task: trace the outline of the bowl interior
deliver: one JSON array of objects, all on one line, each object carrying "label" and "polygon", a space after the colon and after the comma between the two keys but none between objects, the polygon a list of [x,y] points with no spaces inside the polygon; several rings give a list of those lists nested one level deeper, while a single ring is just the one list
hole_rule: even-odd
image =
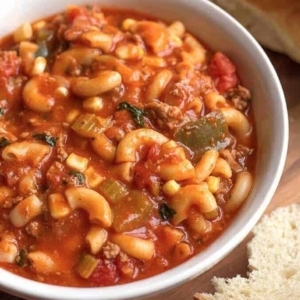
[{"label": "bowl interior", "polygon": [[[247,201],[229,228],[212,244],[207,249],[185,263],[160,275],[134,283],[112,287],[83,289],[66,288],[46,285],[21,278],[0,269],[0,287],[4,290],[20,296],[32,299],[68,299],[77,300],[84,299],[88,300],[130,299],[159,292],[196,277],[214,265],[233,249],[249,232],[261,216],[271,199],[278,184],[283,168],[287,151],[288,129],[287,113],[284,95],[274,69],[261,48],[247,32],[240,25],[224,12],[206,0],[142,0],[99,0],[92,1],[72,0],[71,4],[99,3],[107,7],[135,8],[167,21],[179,19],[186,25],[187,29],[199,38],[211,49],[223,51],[236,63],[242,83],[253,93],[253,106],[258,142],[258,153],[254,187]],[[37,0],[13,0],[0,2],[0,18],[5,21],[0,26],[0,37],[10,32],[23,22],[36,20],[63,10],[71,2],[67,0],[55,0],[51,1]]]}]

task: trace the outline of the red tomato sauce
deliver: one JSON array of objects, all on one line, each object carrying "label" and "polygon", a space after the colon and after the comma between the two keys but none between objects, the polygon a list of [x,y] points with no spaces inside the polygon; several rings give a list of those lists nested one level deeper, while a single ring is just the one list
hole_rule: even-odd
[{"label": "red tomato sauce", "polygon": [[[12,272],[31,279],[56,285],[85,287],[114,285],[138,280],[158,274],[181,264],[204,249],[223,232],[239,210],[241,203],[233,209],[228,209],[232,190],[240,173],[247,173],[252,179],[255,164],[256,146],[252,119],[250,92],[242,86],[234,63],[226,54],[205,49],[200,41],[186,31],[181,22],[169,24],[155,18],[133,11],[74,6],[57,15],[32,23],[29,31],[22,26],[11,35],[0,42],[0,266]],[[217,153],[214,165],[204,179],[199,179],[203,173],[201,161],[207,151]],[[192,190],[196,185],[210,202],[199,204],[197,195],[183,194],[181,202],[177,197],[187,185]],[[241,133],[231,121],[230,114],[242,114],[243,126],[250,130]],[[230,175],[216,165],[223,162],[230,171]],[[180,215],[182,219],[178,224],[176,218]],[[214,96],[221,100],[216,105]]]}]

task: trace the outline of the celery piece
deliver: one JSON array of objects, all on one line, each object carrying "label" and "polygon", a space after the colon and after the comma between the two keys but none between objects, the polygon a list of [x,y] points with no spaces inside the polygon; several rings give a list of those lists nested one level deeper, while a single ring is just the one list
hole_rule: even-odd
[{"label": "celery piece", "polygon": [[119,181],[112,178],[110,178],[102,182],[99,188],[100,193],[108,200],[113,203],[116,203],[122,198],[128,194],[128,191],[126,187],[120,182]]},{"label": "celery piece", "polygon": [[84,113],[86,114],[81,114],[76,120],[72,126],[71,128],[79,135],[83,137],[87,137],[92,138],[103,133],[109,126],[111,123],[111,118],[103,118],[99,117],[94,114]]},{"label": "celery piece", "polygon": [[98,265],[99,263],[99,259],[97,259],[94,257],[90,255],[85,253],[86,254],[83,254],[79,262],[79,264],[77,268],[77,271],[78,273],[81,277],[86,279],[90,277],[93,272]]}]

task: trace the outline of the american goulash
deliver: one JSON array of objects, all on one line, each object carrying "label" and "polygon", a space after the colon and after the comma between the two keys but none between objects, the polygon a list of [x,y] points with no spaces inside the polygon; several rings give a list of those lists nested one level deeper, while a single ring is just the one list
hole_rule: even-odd
[{"label": "american goulash", "polygon": [[158,274],[185,261],[205,248],[226,228],[251,190],[255,157],[255,140],[251,121],[250,92],[241,85],[234,63],[223,53],[209,50],[178,21],[169,24],[136,12],[85,6],[69,6],[64,12],[37,22],[23,24],[0,42],[0,263],[3,268],[30,279],[58,285],[73,286],[104,286],[130,282]]}]

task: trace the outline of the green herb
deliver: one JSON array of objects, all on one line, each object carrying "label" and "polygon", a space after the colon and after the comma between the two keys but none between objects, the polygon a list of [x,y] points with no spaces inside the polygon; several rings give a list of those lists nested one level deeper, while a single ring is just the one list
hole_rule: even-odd
[{"label": "green herb", "polygon": [[162,220],[167,221],[173,218],[173,217],[176,213],[176,212],[173,208],[169,207],[164,201],[160,207],[160,215],[162,219]]},{"label": "green herb", "polygon": [[18,266],[23,267],[27,264],[27,251],[25,249],[21,249],[19,252],[18,256],[16,257],[15,261]]},{"label": "green herb", "polygon": [[76,171],[70,171],[69,174],[70,175],[74,176],[76,179],[79,185],[83,185],[85,182],[85,175],[83,173]]},{"label": "green herb", "polygon": [[57,137],[53,137],[44,133],[37,133],[32,135],[33,137],[33,138],[43,141],[48,144],[48,145],[52,147],[56,146]]},{"label": "green herb", "polygon": [[0,115],[4,115],[4,109],[2,108],[0,108]]},{"label": "green herb", "polygon": [[143,116],[147,115],[145,111],[134,106],[125,101],[124,101],[120,103],[119,104],[117,108],[119,110],[126,110],[130,112],[134,120],[140,127],[144,127],[144,120]]},{"label": "green herb", "polygon": [[4,138],[3,136],[0,140],[0,148],[3,148],[11,144],[10,143],[5,137]]}]

